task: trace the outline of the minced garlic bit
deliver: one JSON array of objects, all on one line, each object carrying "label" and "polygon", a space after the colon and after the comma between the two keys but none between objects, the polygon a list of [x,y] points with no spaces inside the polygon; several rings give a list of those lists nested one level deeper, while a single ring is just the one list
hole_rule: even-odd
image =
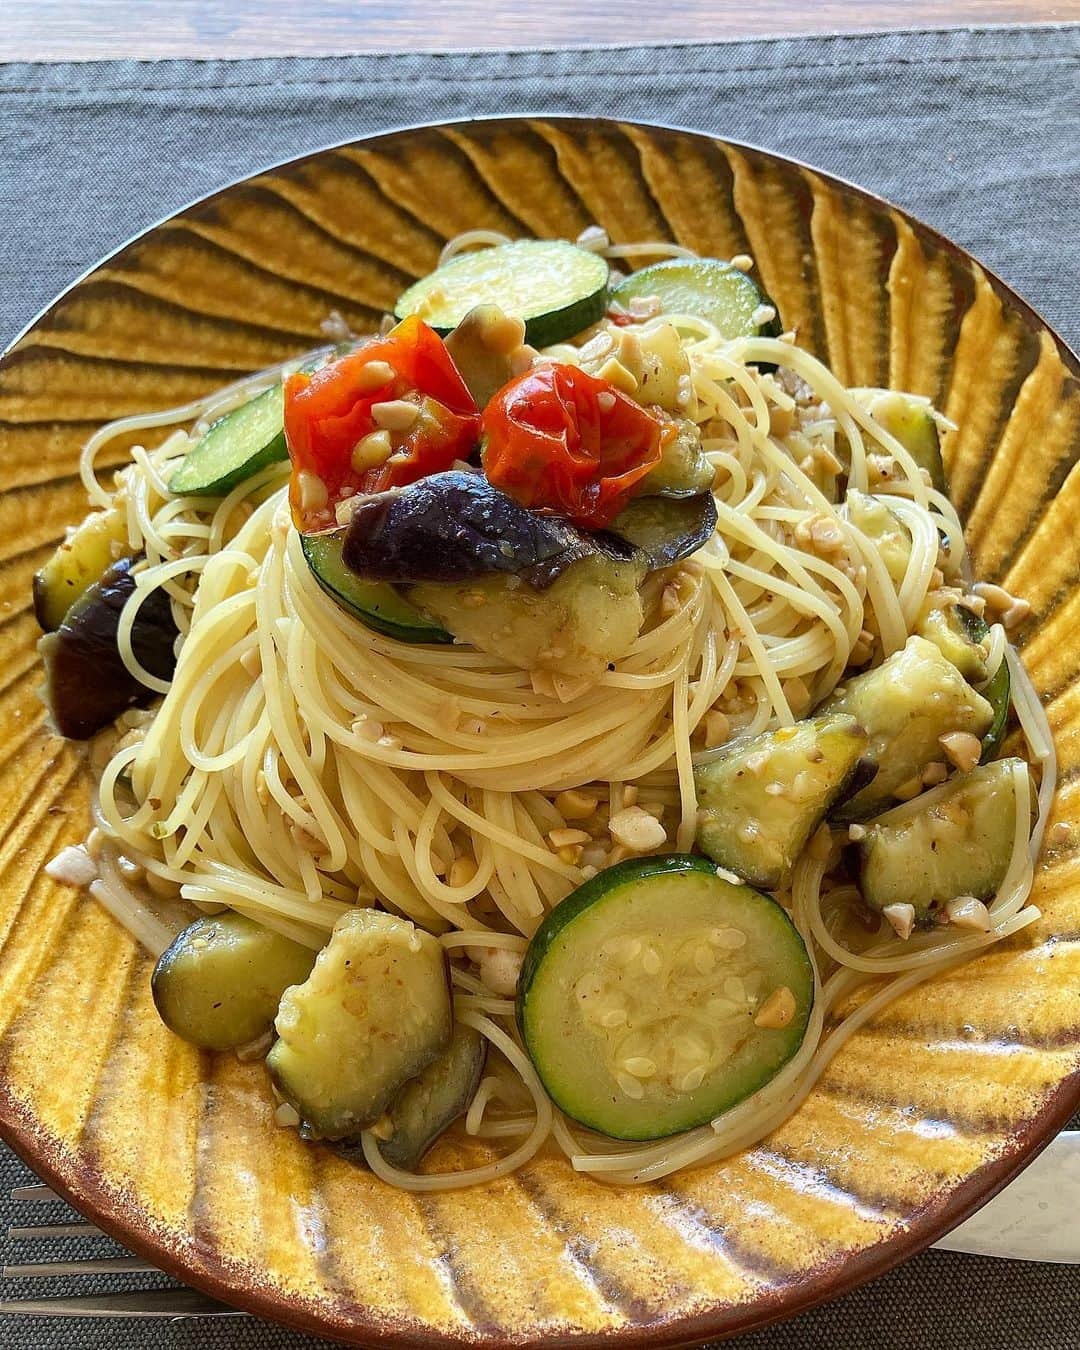
[{"label": "minced garlic bit", "polygon": [[658,848],[666,842],[667,835],[663,825],[657,818],[637,806],[628,806],[612,815],[609,821],[609,833],[615,841],[633,852],[641,853]]},{"label": "minced garlic bit", "polygon": [[65,847],[45,865],[44,871],[52,879],[62,884],[78,887],[87,886],[97,878],[98,874],[94,860],[84,845]]},{"label": "minced garlic bit", "polygon": [[703,719],[704,741],[706,748],[713,748],[726,742],[730,734],[730,721],[726,714],[719,710],[714,709],[707,713]]},{"label": "minced garlic bit", "polygon": [[859,842],[865,839],[867,834],[866,827],[858,823],[851,823],[848,829],[848,837],[851,842]]},{"label": "minced garlic bit", "polygon": [[278,1126],[285,1128],[296,1128],[300,1123],[301,1118],[293,1106],[287,1102],[281,1102],[275,1110],[275,1120]]},{"label": "minced garlic bit", "polygon": [[500,996],[511,996],[515,993],[523,958],[523,954],[506,949],[491,947],[482,950],[478,964],[480,977],[485,986],[493,993]]},{"label": "minced garlic bit", "polygon": [[596,812],[599,802],[598,797],[578,789],[570,789],[559,793],[554,799],[554,806],[565,821],[589,819]]},{"label": "minced garlic bit", "polygon": [[968,772],[978,764],[982,753],[982,745],[980,739],[969,732],[955,731],[939,737],[939,741],[952,764],[962,772]]},{"label": "minced garlic bit", "polygon": [[449,868],[446,878],[446,883],[452,887],[461,887],[466,885],[474,879],[478,869],[477,865],[473,858],[463,855],[454,859]]},{"label": "minced garlic bit", "polygon": [[1066,821],[1061,821],[1054,824],[1051,828],[1048,835],[1048,842],[1052,845],[1060,845],[1066,842],[1070,835],[1070,826]]},{"label": "minced garlic bit", "polygon": [[547,837],[553,849],[557,850],[577,844],[584,844],[590,841],[590,836],[587,831],[575,828],[559,828],[550,830]]},{"label": "minced garlic bit", "polygon": [[381,466],[391,456],[392,444],[389,431],[384,429],[365,435],[352,450],[350,458],[351,467],[359,474],[371,468]]},{"label": "minced garlic bit", "polygon": [[418,404],[408,400],[397,399],[372,404],[371,415],[377,426],[388,431],[404,432],[410,429],[419,417],[420,409]]},{"label": "minced garlic bit", "polygon": [[326,506],[328,499],[328,494],[326,486],[318,476],[306,471],[301,471],[298,476],[299,498],[301,509],[306,510],[319,510]]},{"label": "minced garlic bit", "polygon": [[994,583],[978,582],[973,587],[974,594],[983,601],[986,607],[1001,617],[1001,622],[1007,631],[1011,631],[1026,619],[1031,614],[1031,607],[1028,601],[1013,595],[1003,587]]},{"label": "minced garlic bit", "polygon": [[946,905],[946,914],[950,923],[957,927],[983,932],[989,932],[992,926],[987,906],[980,900],[970,895],[962,895],[956,897]]},{"label": "minced garlic bit", "polygon": [[731,266],[740,271],[746,273],[752,270],[753,266],[753,260],[751,255],[740,253],[733,256],[730,260]]},{"label": "minced garlic bit", "polygon": [[898,937],[904,940],[909,939],[914,929],[915,919],[915,910],[913,905],[909,903],[899,903],[885,906],[881,912]]}]

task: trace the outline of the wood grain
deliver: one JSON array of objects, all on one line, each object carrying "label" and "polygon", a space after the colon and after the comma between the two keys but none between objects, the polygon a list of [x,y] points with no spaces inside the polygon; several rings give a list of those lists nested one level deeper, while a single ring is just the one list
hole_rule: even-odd
[{"label": "wood grain", "polygon": [[519,46],[607,45],[647,41],[704,41],[799,32],[848,32],[921,27],[1061,22],[1080,18],[1080,0],[953,0],[946,4],[914,0],[747,0],[741,4],[712,0],[550,0],[532,5],[513,0],[310,0],[292,4],[276,0],[7,0],[0,37],[0,59],[47,60],[129,57],[233,57],[399,50],[486,49]]}]

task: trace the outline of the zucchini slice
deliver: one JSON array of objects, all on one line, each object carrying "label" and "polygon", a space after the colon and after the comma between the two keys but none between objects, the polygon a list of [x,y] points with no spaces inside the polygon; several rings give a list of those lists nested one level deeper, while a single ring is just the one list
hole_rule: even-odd
[{"label": "zucchini slice", "polygon": [[[726,261],[710,258],[687,259],[675,258],[656,263],[634,272],[613,290],[612,299],[625,308],[630,300],[654,296],[660,299],[662,312],[692,314],[713,322],[725,339],[756,336],[777,337],[781,329],[776,307],[747,274]],[[773,311],[767,318],[762,314],[763,309]]]},{"label": "zucchini slice", "polygon": [[868,410],[878,424],[904,446],[919,467],[928,470],[933,488],[947,494],[948,488],[941,452],[939,430],[931,406],[927,403],[900,392],[886,391],[875,396],[868,405]]},{"label": "zucchini slice", "polygon": [[930,601],[920,616],[917,627],[918,634],[934,644],[968,681],[976,684],[986,680],[987,673],[985,653],[980,643],[988,630],[984,622],[971,611],[959,605],[936,606]]},{"label": "zucchini slice", "polygon": [[563,240],[524,239],[459,255],[407,289],[396,302],[395,315],[399,320],[414,314],[445,336],[478,304],[496,304],[506,314],[525,320],[527,342],[540,348],[568,339],[604,317],[608,299],[608,264],[602,257]]},{"label": "zucchini slice", "polygon": [[307,979],[317,953],[235,912],[227,911],[217,916],[200,918],[183,930],[157,961],[151,980],[152,994],[161,1019],[178,1037],[205,1049],[220,1050],[244,1046],[270,1030],[284,989]]},{"label": "zucchini slice", "polygon": [[880,499],[849,488],[846,497],[846,514],[851,523],[863,534],[873,542],[884,563],[891,580],[898,586],[903,582],[911,555],[911,537],[907,528],[895,513]]},{"label": "zucchini slice", "polygon": [[866,901],[879,911],[893,904],[912,904],[919,922],[925,925],[952,900],[964,895],[985,901],[994,895],[1003,881],[1012,854],[1017,804],[1013,771],[1024,763],[1017,759],[1004,759],[980,766],[949,781],[921,810],[917,801],[894,822],[873,823],[858,847],[860,888]]},{"label": "zucchini slice", "polygon": [[658,1139],[713,1119],[766,1084],[793,1055],[803,1039],[814,995],[813,971],[803,941],[782,907],[756,890],[724,880],[709,861],[689,854],[629,860],[603,871],[568,896],[550,913],[529,943],[518,984],[517,1017],[527,1051],[552,1099],[571,1117],[616,1139]]},{"label": "zucchini slice", "polygon": [[266,1061],[279,1092],[294,1106],[314,1137],[336,1139],[355,1136],[390,1108],[404,1084],[428,1067],[447,1046],[452,1032],[451,1008],[444,953],[437,938],[388,913],[361,908],[344,914],[304,983],[284,991],[275,1023],[279,1036]]},{"label": "zucchini slice", "polygon": [[93,584],[99,580],[115,561],[113,545],[126,546],[128,537],[125,513],[117,509],[92,512],[66,536],[49,559],[33,577],[33,599],[35,615],[40,626],[48,633],[58,629],[72,606]]},{"label": "zucchini slice", "polygon": [[169,488],[177,496],[224,496],[235,486],[270,464],[288,459],[284,427],[284,387],[279,381],[251,400],[214,421],[200,441],[187,454],[170,479]]},{"label": "zucchini slice", "polygon": [[717,520],[716,503],[710,491],[691,497],[641,497],[633,499],[607,528],[642,552],[648,558],[650,570],[667,567],[690,556],[707,543],[715,531]]},{"label": "zucchini slice", "polygon": [[932,643],[914,634],[905,646],[877,667],[848,680],[818,711],[847,713],[854,717],[870,736],[868,756],[879,768],[873,781],[847,801],[836,814],[839,819],[859,819],[876,813],[895,798],[897,789],[920,777],[930,763],[945,758],[938,738],[952,732],[968,732],[982,738],[990,727],[995,713],[988,701],[968,685],[958,670]]},{"label": "zucchini slice", "polygon": [[774,890],[788,883],[796,859],[833,805],[854,782],[869,739],[851,715],[829,715],[801,721],[794,726],[731,742],[717,757],[696,767],[694,774],[699,803],[698,846],[714,861],[762,889]]},{"label": "zucchini slice", "polygon": [[346,567],[342,559],[342,546],[347,526],[332,530],[301,535],[301,545],[305,558],[317,582],[340,606],[373,630],[401,641],[411,643],[449,643],[454,640],[450,633],[426,617],[389,583],[364,580]]}]

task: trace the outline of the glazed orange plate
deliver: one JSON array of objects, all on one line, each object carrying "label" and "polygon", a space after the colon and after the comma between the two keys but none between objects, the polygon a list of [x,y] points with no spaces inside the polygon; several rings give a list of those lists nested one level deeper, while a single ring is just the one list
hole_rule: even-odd
[{"label": "glazed orange plate", "polygon": [[[263,1317],[356,1345],[675,1345],[722,1337],[804,1309],[870,1279],[939,1238],[1015,1176],[1065,1123],[1080,1099],[1080,873],[1077,854],[1080,739],[1080,362],[1029,306],[958,247],[889,204],[840,180],[756,148],[662,127],[552,118],[478,121],[399,131],[328,149],[238,182],[138,236],[63,293],[0,359],[0,748],[0,1134],[41,1177],[111,1235],[185,1282]],[[1030,897],[1042,916],[970,960],[900,995],[850,1037],[795,1113],[747,1150],[640,1185],[609,1185],[581,1173],[554,1147],[486,1185],[446,1191],[403,1191],[288,1126],[262,1063],[196,1049],[165,1027],[151,999],[152,956],[91,896],[44,873],[50,858],[87,838],[92,785],[85,750],[47,726],[31,582],[66,529],[86,514],[79,449],[103,422],[182,404],[323,344],[331,311],[354,333],[373,332],[410,284],[434,270],[445,241],[466,230],[570,241],[596,226],[615,244],[664,239],[719,260],[744,256],[788,331],[847,387],[892,388],[927,397],[948,421],[941,444],[952,500],[966,526],[973,575],[1027,601],[1031,614],[1010,633],[1049,721],[1060,774]],[[431,1167],[477,1166],[507,1146],[457,1128],[428,1160]],[[101,467],[124,464],[132,437],[112,443]],[[140,435],[151,450],[167,429]]]}]

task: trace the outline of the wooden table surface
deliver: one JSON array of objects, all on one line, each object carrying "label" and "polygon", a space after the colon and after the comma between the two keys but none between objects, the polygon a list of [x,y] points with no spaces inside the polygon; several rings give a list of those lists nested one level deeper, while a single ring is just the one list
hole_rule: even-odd
[{"label": "wooden table surface", "polygon": [[50,60],[125,57],[194,57],[340,53],[385,50],[424,50],[619,44],[637,42],[700,41],[801,32],[851,32],[887,29],[1021,23],[1051,23],[1080,19],[1080,0],[843,0],[531,0],[309,0],[4,0],[0,5],[0,60]]}]

